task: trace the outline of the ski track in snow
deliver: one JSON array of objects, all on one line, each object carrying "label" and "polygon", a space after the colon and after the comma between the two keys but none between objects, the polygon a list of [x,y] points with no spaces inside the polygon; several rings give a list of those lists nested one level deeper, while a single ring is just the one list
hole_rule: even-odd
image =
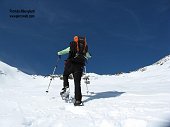
[{"label": "ski track in snow", "polygon": [[[0,89],[0,127],[81,127],[151,127],[167,127],[170,119],[170,79],[168,78],[170,75],[170,61],[166,61],[165,66],[155,65],[148,66],[145,72],[138,71],[127,74],[123,74],[119,76],[100,75],[89,73],[91,82],[88,86],[90,92],[86,94],[86,86],[82,79],[82,89],[84,106],[75,107],[72,103],[65,103],[61,98],[59,94],[62,87],[62,82],[58,77],[53,80],[48,94],[45,92],[49,83],[50,79],[49,77],[35,76],[26,75],[15,68],[11,67],[0,62],[0,82],[1,80]],[[73,98],[74,92],[73,80],[70,80],[70,87],[71,95]]]}]

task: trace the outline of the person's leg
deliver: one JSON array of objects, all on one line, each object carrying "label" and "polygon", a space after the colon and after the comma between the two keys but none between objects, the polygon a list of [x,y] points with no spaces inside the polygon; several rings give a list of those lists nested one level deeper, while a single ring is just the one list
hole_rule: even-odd
[{"label": "person's leg", "polygon": [[66,88],[69,88],[69,83],[68,78],[71,73],[71,69],[72,71],[71,67],[72,69],[71,63],[67,62],[65,65],[63,76],[63,87],[60,93],[61,94],[65,93],[66,92]]},{"label": "person's leg", "polygon": [[63,76],[63,88],[68,88],[69,86],[68,78],[70,74],[67,70],[65,70]]},{"label": "person's leg", "polygon": [[81,86],[81,79],[83,70],[81,66],[77,65],[79,66],[75,66],[75,70],[73,74],[74,78],[75,90],[75,100],[81,101],[82,99]]}]

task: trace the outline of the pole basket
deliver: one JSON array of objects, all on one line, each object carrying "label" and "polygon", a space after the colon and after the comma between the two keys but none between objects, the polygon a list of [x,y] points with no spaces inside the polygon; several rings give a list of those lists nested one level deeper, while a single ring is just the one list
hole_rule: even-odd
[{"label": "pole basket", "polygon": [[89,80],[85,80],[84,83],[86,84],[90,84],[90,81]]},{"label": "pole basket", "polygon": [[90,84],[90,81],[89,76],[85,76],[82,78],[86,81],[83,82],[86,84]]}]

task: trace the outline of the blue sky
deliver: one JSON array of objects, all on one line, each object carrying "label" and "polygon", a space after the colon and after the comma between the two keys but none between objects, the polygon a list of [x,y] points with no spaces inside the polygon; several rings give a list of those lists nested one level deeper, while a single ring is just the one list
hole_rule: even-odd
[{"label": "blue sky", "polygon": [[[144,66],[149,65],[170,53],[170,0],[85,0],[87,1],[77,0],[68,1],[60,0],[26,0],[22,1],[14,0],[0,0],[0,60],[18,68],[23,71],[30,74],[38,74],[47,75],[51,73],[57,61],[57,51],[66,48],[72,40],[74,35],[81,35],[87,37],[87,42],[89,46],[89,50],[92,55],[92,59],[88,61],[87,67],[87,71],[102,74],[113,74],[117,72],[126,72],[134,70]],[[9,9],[35,9],[35,18],[29,19],[19,19],[9,18],[10,13]],[[62,73],[63,71],[64,61],[68,56],[63,56],[61,61],[58,63],[58,67],[56,73]]]}]

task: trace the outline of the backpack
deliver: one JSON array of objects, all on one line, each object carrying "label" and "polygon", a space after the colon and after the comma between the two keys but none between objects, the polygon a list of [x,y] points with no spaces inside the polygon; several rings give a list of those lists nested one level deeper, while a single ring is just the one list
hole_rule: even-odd
[{"label": "backpack", "polygon": [[72,62],[83,64],[85,64],[86,59],[85,56],[87,52],[88,48],[87,46],[86,39],[85,37],[78,37],[78,42],[73,41],[70,46],[71,48],[71,52],[70,57],[72,58]]}]

